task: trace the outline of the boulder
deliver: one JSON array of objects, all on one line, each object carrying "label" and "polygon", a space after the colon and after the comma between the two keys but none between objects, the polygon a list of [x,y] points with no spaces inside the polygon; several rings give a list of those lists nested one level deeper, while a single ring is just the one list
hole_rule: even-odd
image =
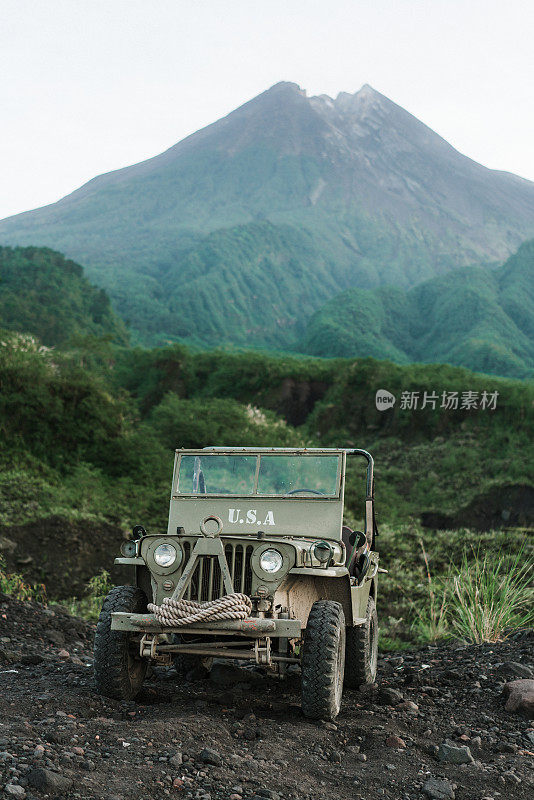
[{"label": "boulder", "polygon": [[405,700],[396,706],[397,710],[401,711],[405,711],[416,714],[419,710],[419,706],[414,702],[409,700]]},{"label": "boulder", "polygon": [[48,629],[44,631],[45,638],[51,642],[61,647],[65,645],[65,637],[62,631],[54,629]]},{"label": "boulder", "polygon": [[439,746],[438,753],[438,759],[443,762],[455,764],[463,764],[472,763],[474,760],[469,747],[465,745],[458,746],[447,740]]},{"label": "boulder", "polygon": [[454,800],[455,796],[453,788],[449,781],[433,777],[429,777],[422,788],[424,794],[431,800]]},{"label": "boulder", "polygon": [[385,743],[387,747],[398,749],[403,749],[406,747],[406,743],[402,738],[395,735],[391,735],[386,738]]},{"label": "boulder", "polygon": [[61,794],[66,792],[72,787],[73,781],[70,779],[58,773],[42,768],[35,768],[29,772],[27,779],[29,785],[44,793],[51,794]]},{"label": "boulder", "polygon": [[43,662],[44,660],[43,656],[37,653],[28,653],[21,656],[20,661],[23,665],[34,666],[39,664]]},{"label": "boulder", "polygon": [[534,719],[534,679],[521,679],[507,683],[503,688],[503,696],[505,700],[505,710],[512,713],[516,713],[527,719]]},{"label": "boulder", "polygon": [[379,700],[382,704],[391,705],[397,705],[404,700],[403,694],[398,690],[391,687],[382,687],[379,691]]},{"label": "boulder", "polygon": [[198,760],[205,764],[216,766],[222,765],[222,759],[218,751],[214,750],[210,748],[206,748],[199,754]]},{"label": "boulder", "polygon": [[5,793],[11,797],[17,798],[21,798],[21,800],[25,797],[25,791],[23,787],[18,784],[7,784],[4,788]]},{"label": "boulder", "polygon": [[183,762],[183,757],[181,752],[177,752],[169,758],[169,763],[172,767],[176,769],[180,768]]},{"label": "boulder", "polygon": [[508,661],[510,662],[505,662],[496,668],[495,673],[497,676],[501,676],[505,678],[534,678],[534,671],[528,666],[518,662]]}]

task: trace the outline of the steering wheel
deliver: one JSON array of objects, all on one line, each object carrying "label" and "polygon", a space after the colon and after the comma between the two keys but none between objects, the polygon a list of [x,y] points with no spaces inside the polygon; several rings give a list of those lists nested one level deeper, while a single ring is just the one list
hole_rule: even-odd
[{"label": "steering wheel", "polygon": [[299,489],[295,489],[291,491],[286,493],[288,496],[293,494],[305,492],[313,494],[318,495],[324,496],[324,492],[319,491],[317,490],[305,488],[301,488]]}]

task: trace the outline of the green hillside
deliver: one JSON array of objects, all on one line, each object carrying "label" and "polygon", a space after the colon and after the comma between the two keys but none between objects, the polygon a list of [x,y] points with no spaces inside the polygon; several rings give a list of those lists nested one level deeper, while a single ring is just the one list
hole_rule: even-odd
[{"label": "green hillside", "polygon": [[534,240],[525,243],[500,269],[464,268],[421,284],[406,292],[400,289],[388,287],[372,290],[350,289],[333,298],[312,316],[300,349],[313,355],[354,357],[367,355],[380,359],[387,358],[401,364],[412,362],[444,362],[467,367],[482,372],[521,378],[534,375]]},{"label": "green hillside", "polygon": [[[0,552],[11,571],[23,571],[26,580],[45,582],[52,597],[81,596],[88,581],[103,568],[110,569],[123,537],[133,524],[142,523],[151,533],[165,531],[174,447],[216,444],[358,446],[368,448],[376,459],[376,497],[381,556],[390,573],[381,587],[382,633],[396,644],[412,640],[413,598],[425,609],[425,569],[418,538],[425,540],[433,575],[446,572],[450,558],[458,560],[464,547],[480,542],[490,553],[502,546],[514,549],[534,519],[534,389],[531,383],[481,376],[460,368],[437,365],[398,366],[386,361],[271,357],[255,353],[193,352],[179,345],[151,350],[95,347],[87,337],[84,347],[44,350],[30,337],[1,334],[0,361]],[[364,499],[364,468],[359,464],[347,472],[346,517],[348,524],[361,525]],[[446,409],[441,406],[442,392],[476,392],[479,402],[484,392],[499,392],[495,408]],[[402,393],[437,393],[438,403],[411,411],[402,407]],[[382,387],[398,397],[394,408],[381,413],[375,407],[375,393]],[[116,570],[112,579],[122,582],[125,575]]]},{"label": "green hillside", "polygon": [[92,336],[97,337],[108,336],[121,345],[128,341],[128,335],[124,324],[112,311],[106,291],[93,287],[84,276],[82,267],[58,253],[48,249],[32,247],[20,248],[0,247],[0,328],[34,334],[47,346],[63,344],[74,337]]},{"label": "green hillside", "polygon": [[[193,353],[180,346],[149,350],[114,350],[111,358],[92,358],[82,351],[40,352],[38,345],[22,347],[16,339],[0,349],[0,426],[3,441],[0,524],[54,514],[119,521],[126,527],[140,518],[159,528],[164,527],[173,447],[221,444],[364,446],[376,453],[381,521],[406,522],[428,512],[452,515],[488,490],[498,499],[500,486],[534,485],[534,390],[531,384],[477,375],[463,369],[438,365],[400,366],[372,359],[332,360],[269,357],[258,354]],[[442,392],[462,392],[499,393],[496,408],[446,409],[441,406]],[[403,392],[418,392],[421,400],[424,391],[438,395],[438,406],[408,410],[400,403]],[[394,408],[384,412],[375,409],[375,391],[385,388],[398,397]],[[361,498],[355,487],[349,491],[349,514],[357,515]],[[30,505],[25,486],[34,486]]]},{"label": "green hillside", "polygon": [[534,235],[534,184],[507,173],[489,170],[462,155],[424,124],[369,86],[335,98],[309,97],[295,84],[282,82],[153,159],[97,177],[55,204],[0,221],[1,244],[52,246],[83,265],[89,278],[109,293],[115,308],[131,327],[134,340],[147,346],[178,339],[211,347],[222,344],[292,349],[301,338],[309,315],[350,286],[367,289],[390,285],[405,289],[468,264],[501,263],[524,240]]}]

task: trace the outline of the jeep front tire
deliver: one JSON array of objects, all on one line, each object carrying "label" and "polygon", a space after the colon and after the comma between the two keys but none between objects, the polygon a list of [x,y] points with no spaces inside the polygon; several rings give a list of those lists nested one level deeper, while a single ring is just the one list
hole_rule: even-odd
[{"label": "jeep front tire", "polygon": [[139,693],[147,671],[148,661],[139,656],[139,645],[130,632],[111,630],[111,616],[113,612],[145,613],[147,609],[147,597],[141,589],[133,586],[120,586],[112,589],[104,601],[97,625],[94,644],[94,672],[96,687],[99,693],[107,697],[118,700],[131,700]]},{"label": "jeep front tire", "polygon": [[331,720],[336,718],[340,711],[343,687],[346,631],[344,613],[341,604],[333,601],[322,600],[314,602],[309,615],[305,632],[302,659],[302,709],[305,716],[309,718]]}]

